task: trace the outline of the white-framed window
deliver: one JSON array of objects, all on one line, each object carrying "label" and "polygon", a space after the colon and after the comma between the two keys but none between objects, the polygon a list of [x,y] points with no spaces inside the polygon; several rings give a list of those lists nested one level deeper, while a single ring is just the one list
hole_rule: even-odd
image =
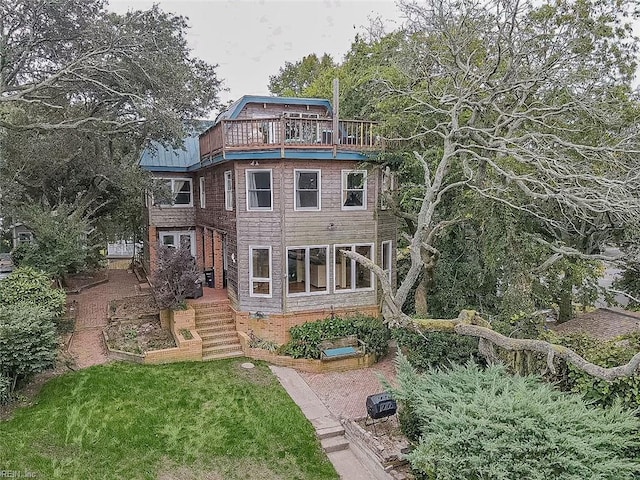
[{"label": "white-framed window", "polygon": [[395,188],[395,176],[388,166],[386,168],[382,170],[381,183],[380,208],[384,210],[388,209],[388,197]]},{"label": "white-framed window", "polygon": [[272,277],[271,246],[249,246],[249,253],[250,262],[249,267],[249,289],[251,297],[272,297]]},{"label": "white-framed window", "polygon": [[321,170],[294,169],[295,184],[294,203],[294,210],[299,211],[317,211],[321,210]]},{"label": "white-framed window", "polygon": [[199,180],[199,188],[200,204],[200,208],[202,209],[206,208],[206,203],[205,182],[205,177],[200,177]]},{"label": "white-framed window", "polygon": [[287,291],[289,296],[327,293],[328,275],[328,245],[322,246],[311,246],[291,247],[287,248],[287,270],[288,274]]},{"label": "white-framed window", "polygon": [[188,178],[165,178],[164,181],[171,193],[171,199],[163,199],[158,202],[162,205],[170,205],[176,207],[193,207],[193,198],[192,194],[193,190],[192,185],[192,179]]},{"label": "white-framed window", "polygon": [[384,271],[387,275],[389,282],[393,281],[392,280],[392,241],[383,241],[381,244],[381,266]]},{"label": "white-framed window", "polygon": [[234,207],[234,195],[233,180],[232,171],[224,171],[224,181],[225,203],[225,210],[232,211]]},{"label": "white-framed window", "polygon": [[273,211],[272,173],[271,169],[260,169],[252,170],[250,169],[246,171],[246,184],[247,206],[247,210],[258,210]]},{"label": "white-framed window", "polygon": [[366,189],[366,171],[362,170],[342,170],[342,210],[366,210],[367,206]]},{"label": "white-framed window", "polygon": [[179,231],[162,231],[158,232],[159,242],[163,245],[174,248],[183,247],[189,248],[193,257],[196,258],[196,252],[195,231],[181,230]]},{"label": "white-framed window", "polygon": [[334,245],[334,288],[335,292],[344,292],[360,290],[369,290],[373,289],[373,273],[355,260],[349,258],[341,252],[343,250],[356,252],[373,261],[374,255],[374,248],[373,244],[354,244],[350,245]]}]

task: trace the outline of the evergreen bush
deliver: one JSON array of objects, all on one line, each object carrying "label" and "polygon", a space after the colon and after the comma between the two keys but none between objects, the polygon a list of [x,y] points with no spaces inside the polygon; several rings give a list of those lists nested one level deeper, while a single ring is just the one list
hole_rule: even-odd
[{"label": "evergreen bush", "polygon": [[7,278],[0,281],[0,305],[5,306],[26,303],[39,306],[49,311],[57,318],[61,317],[65,309],[66,293],[60,289],[53,288],[50,277],[45,273],[30,267],[24,267],[16,268]]},{"label": "evergreen bush", "polygon": [[481,359],[478,350],[478,338],[463,336],[454,333],[438,332],[427,332],[419,333],[409,328],[400,327],[392,329],[392,336],[397,342],[399,347],[412,365],[420,370],[424,370],[436,366],[444,366],[454,363],[466,363],[472,358],[480,363]]},{"label": "evergreen bush", "polygon": [[414,415],[420,431],[419,442],[408,456],[412,466],[423,478],[431,480],[479,480],[483,479],[572,480],[598,479],[603,480],[630,480],[638,477],[640,464],[636,459],[640,421],[631,413],[618,406],[606,409],[590,406],[579,396],[560,392],[535,377],[509,376],[501,366],[491,366],[484,371],[471,362],[465,366],[453,365],[447,370],[431,370],[419,375],[404,357],[398,356],[398,388],[394,390],[395,398]]}]

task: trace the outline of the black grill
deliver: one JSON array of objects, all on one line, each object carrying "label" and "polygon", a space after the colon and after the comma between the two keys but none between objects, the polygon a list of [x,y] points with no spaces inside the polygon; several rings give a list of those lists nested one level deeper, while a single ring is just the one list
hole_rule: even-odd
[{"label": "black grill", "polygon": [[387,417],[396,414],[397,408],[396,402],[389,393],[378,393],[367,397],[366,402],[367,413],[374,420]]}]

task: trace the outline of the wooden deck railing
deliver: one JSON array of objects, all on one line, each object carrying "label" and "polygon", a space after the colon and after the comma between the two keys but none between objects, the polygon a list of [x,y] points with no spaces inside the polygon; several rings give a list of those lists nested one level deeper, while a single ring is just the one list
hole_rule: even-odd
[{"label": "wooden deck railing", "polygon": [[381,138],[376,133],[376,122],[341,119],[338,123],[337,137],[334,136],[332,119],[278,117],[232,120],[222,120],[200,137],[200,153],[202,157],[220,154],[226,151],[259,150],[274,148],[331,149],[335,144],[338,149],[359,150],[370,150],[381,149]]}]

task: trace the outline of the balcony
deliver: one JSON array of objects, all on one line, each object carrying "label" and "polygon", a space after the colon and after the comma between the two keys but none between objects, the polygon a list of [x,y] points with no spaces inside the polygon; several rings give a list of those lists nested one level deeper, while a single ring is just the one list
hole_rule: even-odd
[{"label": "balcony", "polygon": [[318,150],[332,150],[334,147],[339,150],[366,151],[382,149],[382,139],[375,131],[377,126],[375,122],[352,120],[338,120],[337,137],[334,138],[333,119],[313,118],[275,117],[273,118],[263,118],[223,120],[200,136],[200,157],[214,156],[232,151],[279,149],[283,151],[288,148]]}]

